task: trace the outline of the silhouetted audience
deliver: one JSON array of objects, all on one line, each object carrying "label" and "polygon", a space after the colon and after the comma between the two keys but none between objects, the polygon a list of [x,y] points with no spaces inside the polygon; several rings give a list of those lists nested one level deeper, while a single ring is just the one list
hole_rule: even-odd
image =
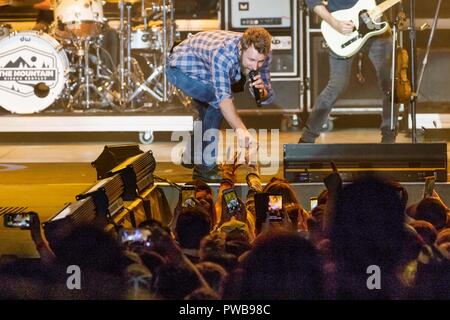
[{"label": "silhouetted audience", "polygon": [[191,260],[194,264],[199,261],[199,254],[200,242],[202,238],[210,233],[211,229],[211,222],[210,217],[204,208],[197,206],[196,207],[183,209],[177,219],[175,230],[176,238],[183,251]]},{"label": "silhouetted audience", "polygon": [[228,299],[250,300],[255,299],[319,299],[324,298],[321,260],[318,253],[309,241],[295,233],[286,231],[274,231],[260,236],[256,239],[252,249],[247,253],[236,270],[231,274],[226,283],[223,298]]},{"label": "silhouetted audience", "polygon": [[[30,233],[41,259],[25,260],[3,255],[0,260],[0,299],[131,299],[206,300],[231,299],[235,300],[386,299],[450,299],[450,210],[437,193],[407,207],[408,195],[405,188],[398,183],[371,176],[364,177],[344,185],[338,172],[334,171],[324,179],[325,189],[318,196],[318,205],[309,212],[302,207],[294,188],[286,180],[273,177],[266,186],[262,184],[257,164],[248,164],[246,179],[248,190],[245,199],[238,199],[239,209],[228,212],[223,194],[235,188],[236,172],[239,165],[235,154],[234,161],[221,165],[222,178],[215,201],[211,187],[200,180],[187,182],[195,188],[195,196],[181,204],[181,196],[170,223],[167,215],[156,214],[155,220],[138,221],[140,238],[118,239],[116,229],[107,232],[94,223],[59,229],[48,243],[42,233],[39,215],[32,213]],[[262,192],[282,196],[281,221],[271,221],[266,211],[264,219],[260,218],[258,195]],[[80,268],[82,285],[80,290],[68,290],[68,267]]]},{"label": "silhouetted audience", "polygon": [[422,220],[430,222],[436,229],[436,230],[440,230],[446,227],[447,222],[447,218],[448,208],[443,204],[441,200],[433,197],[429,197],[422,200],[418,203],[414,217],[414,219],[418,220]]},{"label": "silhouetted audience", "polygon": [[222,290],[223,284],[228,274],[226,270],[218,264],[213,262],[206,261],[196,264],[196,266],[199,271],[203,276],[208,283],[211,288],[215,293],[220,294]]},{"label": "silhouetted audience", "polygon": [[[405,207],[404,203],[395,187],[391,183],[372,177],[367,177],[345,186],[337,195],[334,212],[331,218],[331,227],[330,231],[331,251],[336,268],[335,281],[335,292],[330,293],[332,297],[339,299],[398,299],[404,297],[404,289],[396,275],[396,271],[404,260],[404,254],[407,243],[407,237],[404,225],[405,220],[404,213]],[[368,270],[369,266],[375,266],[381,270],[381,288],[370,290],[367,285],[368,277]]]}]

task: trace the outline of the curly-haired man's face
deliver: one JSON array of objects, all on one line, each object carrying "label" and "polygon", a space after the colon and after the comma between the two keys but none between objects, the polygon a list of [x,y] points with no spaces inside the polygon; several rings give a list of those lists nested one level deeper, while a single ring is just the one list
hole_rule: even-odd
[{"label": "curly-haired man's face", "polygon": [[255,49],[253,45],[246,49],[247,50],[242,50],[241,53],[241,72],[246,76],[248,76],[248,73],[252,70],[259,70],[262,66],[266,58],[266,55],[260,53]]}]

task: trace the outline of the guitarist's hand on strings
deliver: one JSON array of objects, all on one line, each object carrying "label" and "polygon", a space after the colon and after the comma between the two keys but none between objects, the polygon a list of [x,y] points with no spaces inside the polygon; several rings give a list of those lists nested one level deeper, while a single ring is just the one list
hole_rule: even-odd
[{"label": "guitarist's hand on strings", "polygon": [[333,19],[332,26],[334,29],[341,33],[345,35],[351,34],[355,28],[355,26],[352,21],[343,21],[335,19]]}]

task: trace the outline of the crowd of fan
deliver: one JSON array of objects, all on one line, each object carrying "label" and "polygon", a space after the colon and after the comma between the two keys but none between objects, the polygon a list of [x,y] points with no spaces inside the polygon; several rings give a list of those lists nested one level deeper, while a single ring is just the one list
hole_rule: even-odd
[{"label": "crowd of fan", "polygon": [[[0,266],[0,298],[39,299],[176,299],[196,300],[221,299],[450,299],[450,217],[449,210],[437,193],[407,208],[408,194],[400,184],[372,177],[368,177],[343,185],[338,173],[331,173],[325,180],[325,188],[318,198],[318,205],[310,212],[302,208],[291,186],[284,179],[274,178],[263,189],[257,166],[249,164],[247,177],[248,191],[246,199],[240,200],[240,211],[231,217],[224,213],[223,191],[234,187],[237,164],[222,165],[222,181],[215,201],[211,187],[200,181],[190,182],[195,188],[195,197],[187,203],[178,202],[171,225],[163,226],[159,221],[149,220],[140,223],[139,228],[148,231],[149,237],[146,241],[132,241],[121,244],[117,234],[107,233],[93,225],[76,227],[49,246],[41,234],[40,223],[37,215],[32,218],[31,234],[41,257],[38,261],[3,260]],[[262,191],[282,194],[285,220],[279,222],[257,222],[255,210],[255,194]],[[69,290],[67,286],[67,269],[68,265],[78,265],[81,271],[81,290]],[[369,266],[376,266],[380,272],[380,285],[375,288],[368,287]]]}]

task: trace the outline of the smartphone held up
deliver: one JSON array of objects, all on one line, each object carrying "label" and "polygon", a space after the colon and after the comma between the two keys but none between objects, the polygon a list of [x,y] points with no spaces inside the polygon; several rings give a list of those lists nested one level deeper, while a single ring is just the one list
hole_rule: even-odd
[{"label": "smartphone held up", "polygon": [[228,216],[232,216],[238,214],[238,213],[240,209],[240,204],[238,198],[234,189],[226,189],[228,190],[224,190],[222,195],[226,205],[225,209]]},{"label": "smartphone held up", "polygon": [[433,197],[434,192],[435,188],[436,177],[434,176],[429,176],[425,178],[425,181],[423,195],[423,199],[431,197]]},{"label": "smartphone held up", "polygon": [[142,244],[147,247],[151,247],[152,243],[150,237],[152,233],[149,229],[142,228],[137,228],[135,229],[124,229],[120,230],[119,234],[120,236],[120,240],[122,244],[133,243],[138,243]]},{"label": "smartphone held up", "polygon": [[318,197],[314,196],[312,197],[310,197],[310,210],[313,210],[316,206],[317,208],[318,202]]},{"label": "smartphone held up", "polygon": [[195,199],[195,193],[196,191],[194,186],[183,186],[180,193],[180,199],[182,207],[187,208],[185,207],[190,207],[195,206],[195,201],[192,199]]},{"label": "smartphone held up", "polygon": [[23,212],[19,213],[6,213],[3,215],[4,225],[5,227],[10,228],[15,228],[28,229],[32,226],[31,225],[32,214],[28,212]]},{"label": "smartphone held up", "polygon": [[283,196],[280,194],[274,194],[261,192],[255,194],[255,200],[256,222],[257,228],[267,221],[271,223],[280,222],[284,222],[285,218],[285,213],[283,207]]},{"label": "smartphone held up", "polygon": [[282,222],[284,219],[283,208],[282,195],[275,195],[269,194],[268,197],[268,201],[267,210],[268,218],[270,222]]}]

